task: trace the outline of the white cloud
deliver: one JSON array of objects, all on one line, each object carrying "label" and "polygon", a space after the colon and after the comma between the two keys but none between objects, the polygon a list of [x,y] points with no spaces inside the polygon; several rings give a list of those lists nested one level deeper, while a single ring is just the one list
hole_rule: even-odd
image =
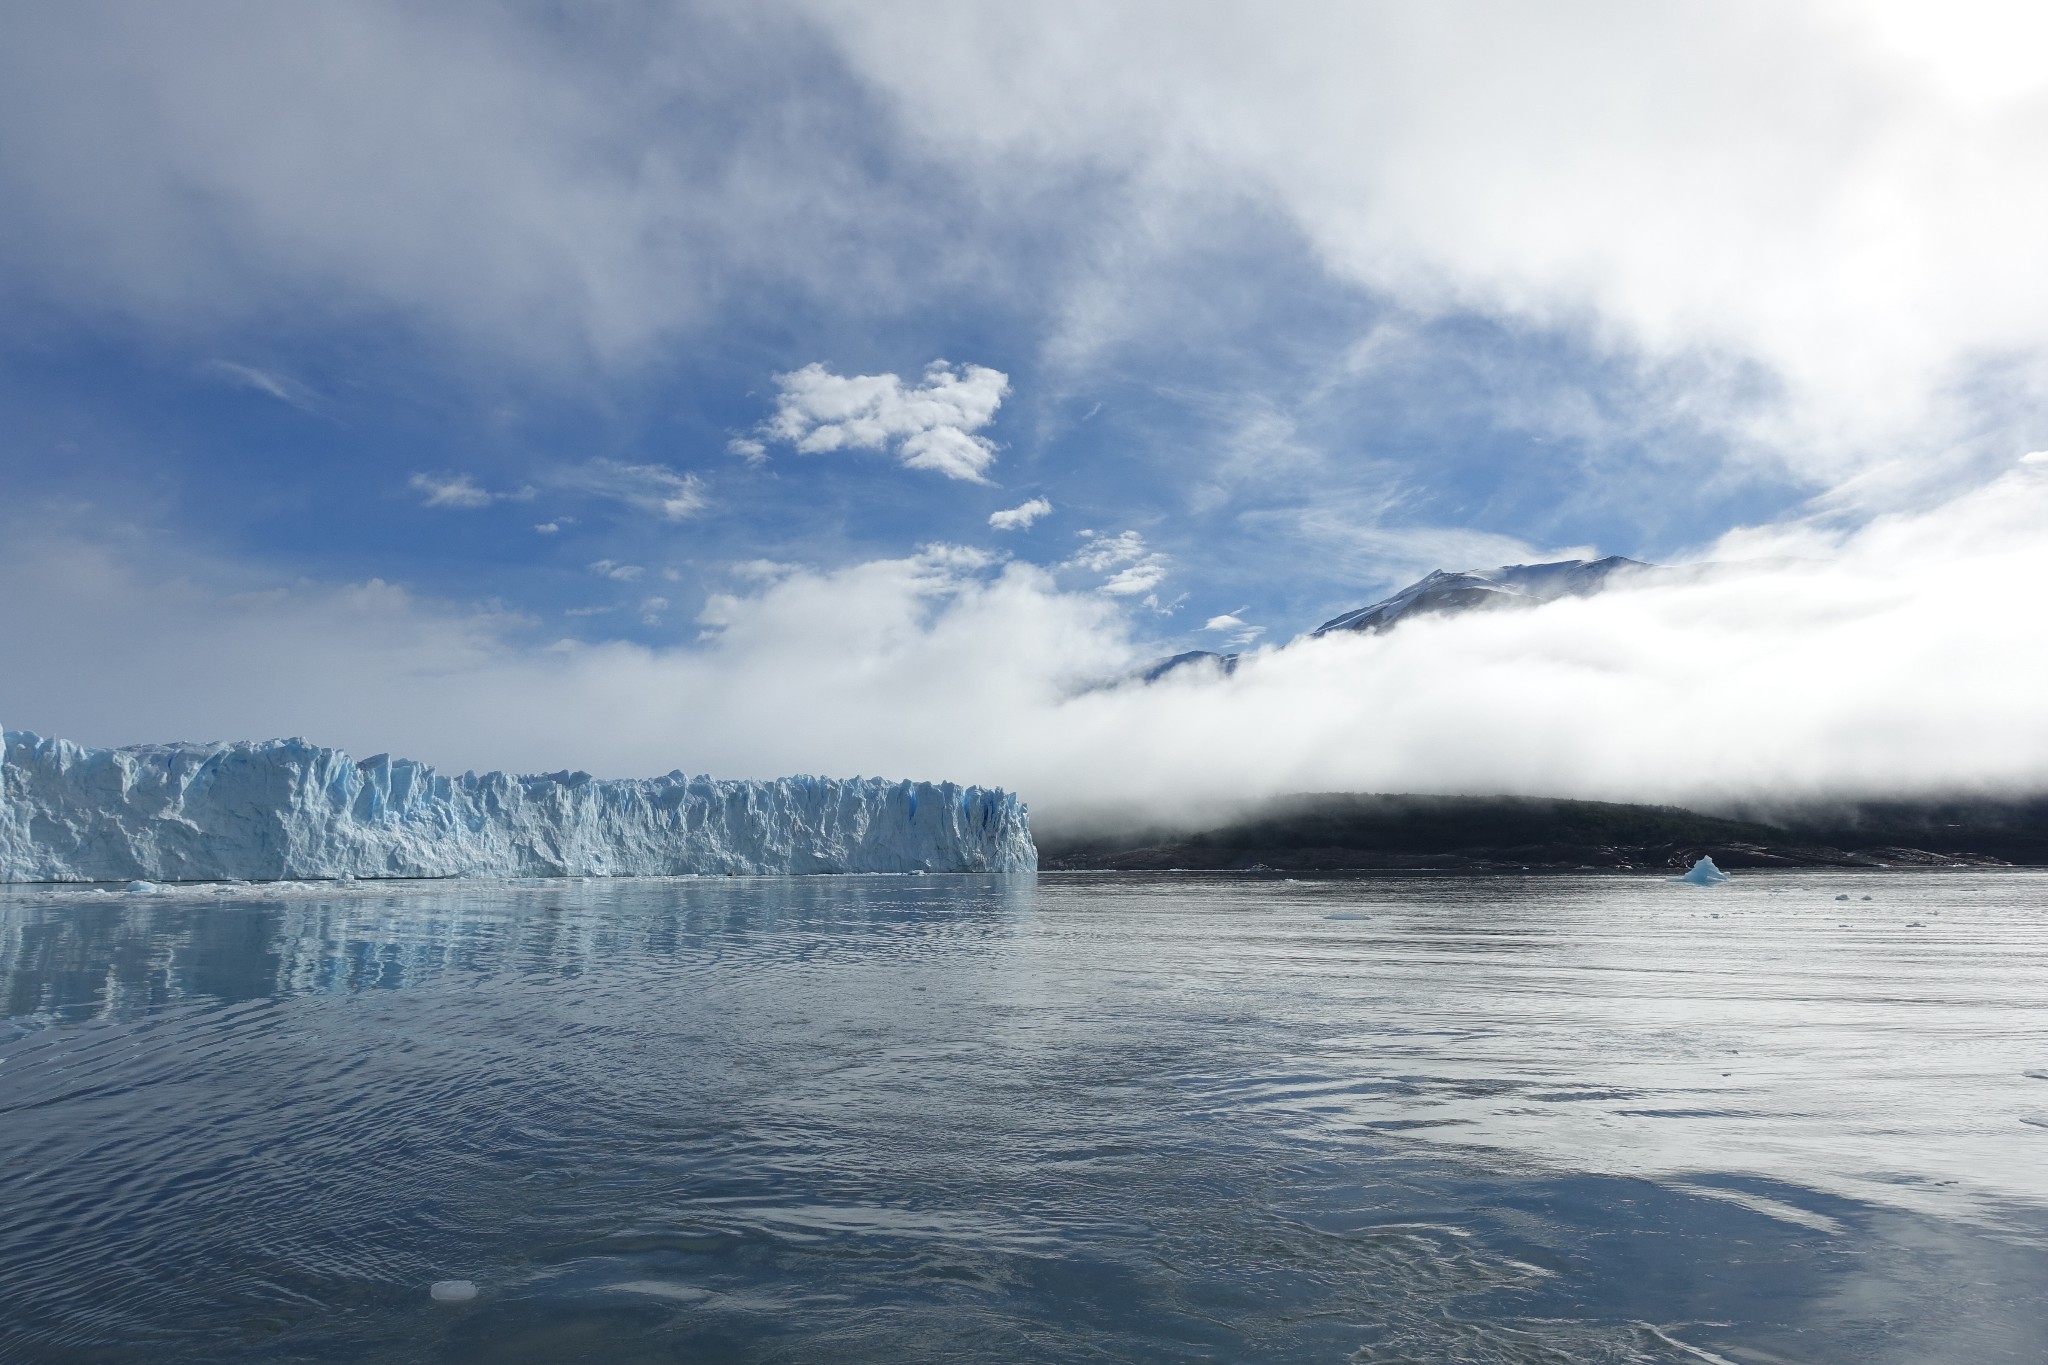
[{"label": "white cloud", "polygon": [[1166,572],[1163,564],[1157,558],[1119,570],[1108,577],[1099,588],[1101,592],[1114,596],[1132,596],[1149,593],[1165,580]]},{"label": "white cloud", "polygon": [[[1465,310],[1574,334],[1619,363],[1646,365],[1671,409],[1727,426],[1804,478],[1838,483],[1887,458],[1945,463],[1945,438],[2025,424],[2048,380],[2048,273],[2037,269],[2036,225],[2048,217],[2048,128],[2040,121],[2042,11],[2023,4],[1730,0],[1711,11],[1629,4],[1389,6],[1303,0],[1283,25],[1242,4],[799,4],[891,111],[888,121],[859,120],[789,66],[815,50],[784,13],[727,22],[711,7],[634,7],[567,40],[516,8],[406,6],[372,1],[304,16],[242,2],[179,15],[149,4],[36,7],[0,49],[0,198],[10,213],[0,283],[62,316],[188,337],[394,318],[457,350],[618,363],[713,315],[726,282],[794,281],[823,297],[915,310],[954,285],[1000,279],[1057,318],[1089,312],[1074,293],[1141,272],[1176,226],[1201,240],[1219,212],[1278,216],[1338,279],[1380,294],[1403,321]],[[984,474],[988,450],[959,424],[893,438],[900,454],[962,478]],[[906,135],[877,160],[906,167],[894,184],[865,170],[877,127]],[[274,369],[224,362],[286,402],[295,391]],[[927,203],[952,193],[948,207],[989,206],[963,227]],[[1009,257],[997,220],[1044,249]],[[1087,184],[1085,205],[1044,188]]]},{"label": "white cloud", "polygon": [[549,535],[558,533],[561,528],[558,520],[552,520],[547,522],[535,524],[534,530],[540,534]]},{"label": "white cloud", "polygon": [[[1100,536],[1089,530],[1080,531],[1085,543],[1067,562],[1070,567],[1107,575],[1098,590],[1112,596],[1136,596],[1150,593],[1164,581],[1167,573],[1167,556],[1151,550],[1141,534],[1128,529],[1115,536]],[[1156,599],[1147,598],[1149,605],[1156,605]]]},{"label": "white cloud", "polygon": [[591,571],[603,577],[617,581],[630,582],[641,578],[646,570],[641,566],[621,563],[608,559],[602,559],[589,565]]},{"label": "white cloud", "polygon": [[415,6],[378,0],[296,15],[240,0],[177,16],[159,5],[113,0],[96,7],[57,6],[12,17],[0,53],[0,200],[9,212],[0,283],[90,327],[110,321],[179,337],[393,319],[427,337],[437,355],[520,363],[526,376],[583,378],[587,366],[629,363],[670,335],[715,317],[718,291],[736,277],[766,279],[856,302],[898,303],[910,269],[930,270],[954,248],[842,159],[868,135],[816,81],[817,43],[771,7],[736,16],[698,7],[647,6],[576,25],[491,6]]},{"label": "white cloud", "polygon": [[610,500],[653,513],[668,521],[682,521],[703,510],[709,504],[702,478],[693,473],[681,473],[660,464],[632,464],[601,458],[558,470],[550,480],[555,486]]},{"label": "white cloud", "polygon": [[309,386],[281,372],[220,359],[208,362],[202,369],[243,387],[259,392],[305,411],[324,415],[325,406],[319,394]]},{"label": "white cloud", "polygon": [[1135,530],[1126,530],[1114,536],[1101,536],[1091,530],[1082,530],[1079,534],[1086,542],[1069,561],[1076,567],[1102,573],[1118,566],[1139,561],[1151,554],[1143,536]]},{"label": "white cloud", "polygon": [[926,370],[921,383],[909,386],[897,374],[838,376],[817,362],[776,377],[779,391],[777,410],[761,427],[762,434],[806,454],[848,449],[894,450],[901,465],[931,470],[955,479],[980,482],[997,455],[994,443],[974,433],[989,425],[1009,390],[1007,375],[973,363],[957,369],[944,361],[934,361]]},{"label": "white cloud", "polygon": [[730,440],[727,444],[727,451],[740,457],[750,464],[759,464],[767,459],[767,448],[763,442],[752,438],[741,437]]},{"label": "white cloud", "polygon": [[[283,586],[177,555],[172,542],[110,541],[17,519],[0,539],[0,634],[42,643],[13,662],[0,695],[6,723],[97,743],[298,733],[367,753],[390,749],[451,767],[582,768],[621,776],[680,768],[739,776],[874,773],[1000,783],[1021,791],[1043,818],[1093,803],[1200,806],[1295,790],[1519,792],[1701,804],[1755,797],[2048,788],[2048,632],[2035,627],[2037,585],[2048,580],[2048,463],[2017,463],[1991,487],[1803,545],[1827,561],[1563,601],[1537,609],[1416,621],[1384,635],[1335,637],[1251,655],[1233,676],[1089,691],[1153,657],[1110,597],[1061,590],[1047,571],[955,546],[830,570],[781,570],[705,602],[706,640],[690,647],[531,642],[531,623],[424,600],[389,585]],[[102,656],[156,659],[150,686],[75,661]]]},{"label": "white cloud", "polygon": [[[1177,3],[866,5],[844,0],[807,0],[863,74],[888,92],[917,135],[990,185],[1072,169],[1125,177],[1126,210],[1101,222],[1099,253],[1113,294],[1122,261],[1149,253],[1162,225],[1247,203],[1279,213],[1305,236],[1333,275],[1378,293],[1411,318],[1468,310],[1588,337],[1602,352],[1649,367],[1672,410],[1725,428],[1800,477],[1833,483],[1893,458],[1939,466],[2029,425],[2048,380],[2048,273],[2039,269],[2039,224],[2048,218],[2048,68],[2032,58],[2048,40],[2048,10],[2018,2],[1936,6],[1856,0],[1735,0],[1707,11],[1606,0],[1569,4],[1361,5],[1335,0],[1290,6],[1285,24],[1253,5]],[[1107,326],[1087,305],[1075,304],[1093,335]]]},{"label": "white cloud", "polygon": [[1228,644],[1239,647],[1248,645],[1267,632],[1265,627],[1248,623],[1234,614],[1221,614],[1210,618],[1201,629],[1205,631],[1226,634]]},{"label": "white cloud", "polygon": [[425,495],[422,506],[467,510],[480,509],[501,501],[530,501],[535,495],[531,487],[508,491],[494,491],[485,489],[469,474],[437,474],[415,473],[408,481],[408,487]]},{"label": "white cloud", "polygon": [[1248,623],[1234,614],[1221,614],[1210,618],[1201,629],[1206,631],[1226,634],[1226,644],[1240,648],[1251,644],[1267,632],[1265,627]]},{"label": "white cloud", "polygon": [[489,506],[496,500],[494,495],[480,486],[468,475],[436,476],[416,472],[409,481],[409,487],[426,494],[423,505],[431,507],[444,507],[464,509],[475,509]]},{"label": "white cloud", "polygon": [[1016,507],[997,511],[989,515],[988,524],[998,530],[1011,530],[1026,529],[1038,519],[1053,512],[1053,505],[1045,497],[1036,497]]}]

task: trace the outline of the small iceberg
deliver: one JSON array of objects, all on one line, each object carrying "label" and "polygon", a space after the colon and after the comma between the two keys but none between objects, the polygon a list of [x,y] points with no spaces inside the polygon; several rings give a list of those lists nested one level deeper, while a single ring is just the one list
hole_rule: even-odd
[{"label": "small iceberg", "polygon": [[458,1303],[469,1302],[477,1297],[479,1287],[471,1280],[444,1280],[435,1282],[429,1288],[430,1297],[436,1302],[445,1303]]},{"label": "small iceberg", "polygon": [[1697,886],[1711,886],[1726,883],[1730,878],[1718,868],[1710,856],[1701,856],[1689,871],[1683,875],[1669,878],[1666,880]]}]

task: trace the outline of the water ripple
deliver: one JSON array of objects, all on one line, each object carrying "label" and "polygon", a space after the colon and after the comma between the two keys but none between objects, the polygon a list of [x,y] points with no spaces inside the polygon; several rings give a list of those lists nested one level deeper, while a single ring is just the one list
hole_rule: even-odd
[{"label": "water ripple", "polygon": [[[2040,1160],[2048,1057],[2048,876],[2000,873],[1863,879],[1884,894],[1844,915],[1841,877],[1781,873],[1706,892],[1613,878],[949,878],[196,891],[146,899],[35,891],[0,893],[0,1360],[889,1360],[1826,1361],[2035,1360],[2048,1323],[2034,1290],[2048,1269],[2048,1163]],[[430,1284],[473,1279],[473,1300],[433,1302]]]}]

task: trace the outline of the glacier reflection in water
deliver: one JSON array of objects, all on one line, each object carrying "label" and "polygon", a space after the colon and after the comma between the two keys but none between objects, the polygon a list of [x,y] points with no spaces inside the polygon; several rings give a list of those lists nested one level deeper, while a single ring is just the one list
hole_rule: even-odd
[{"label": "glacier reflection in water", "polygon": [[[1712,890],[1621,878],[959,877],[199,888],[148,897],[19,887],[0,898],[0,1360],[1105,1360],[2038,1361],[2048,1347],[2048,875],[1752,875]],[[428,1286],[467,1279],[478,1294],[436,1303]]]}]

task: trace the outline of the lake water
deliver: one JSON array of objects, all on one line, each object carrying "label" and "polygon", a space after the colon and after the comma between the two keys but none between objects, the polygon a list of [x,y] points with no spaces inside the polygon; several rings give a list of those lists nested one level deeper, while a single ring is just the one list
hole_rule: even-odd
[{"label": "lake water", "polygon": [[[1714,890],[1617,877],[1281,878],[1093,875],[199,889],[154,897],[15,887],[0,901],[0,1358],[9,1361],[1052,1361],[2037,1362],[2048,1356],[2048,873],[1752,874]],[[478,1287],[468,1302],[435,1302],[428,1286],[459,1278]]]}]

